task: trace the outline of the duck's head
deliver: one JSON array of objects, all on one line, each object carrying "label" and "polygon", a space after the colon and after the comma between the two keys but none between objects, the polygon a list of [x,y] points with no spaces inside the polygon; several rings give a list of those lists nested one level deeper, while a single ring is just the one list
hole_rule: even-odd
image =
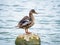
[{"label": "duck's head", "polygon": [[33,9],[31,9],[30,13],[35,14],[39,14]]}]

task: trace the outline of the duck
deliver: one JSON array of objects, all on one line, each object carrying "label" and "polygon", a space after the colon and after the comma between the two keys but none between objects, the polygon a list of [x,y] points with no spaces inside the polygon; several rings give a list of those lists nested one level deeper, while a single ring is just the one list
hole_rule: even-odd
[{"label": "duck", "polygon": [[32,33],[27,30],[34,25],[34,18],[33,14],[39,14],[33,9],[31,9],[29,13],[29,16],[24,16],[19,22],[17,26],[18,27],[24,29],[25,29],[25,33],[28,34]]}]

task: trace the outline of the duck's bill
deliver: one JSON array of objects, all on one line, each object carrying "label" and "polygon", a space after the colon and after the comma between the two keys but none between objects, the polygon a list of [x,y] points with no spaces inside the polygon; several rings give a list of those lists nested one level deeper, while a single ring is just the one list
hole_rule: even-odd
[{"label": "duck's bill", "polygon": [[36,11],[35,14],[38,14]]}]

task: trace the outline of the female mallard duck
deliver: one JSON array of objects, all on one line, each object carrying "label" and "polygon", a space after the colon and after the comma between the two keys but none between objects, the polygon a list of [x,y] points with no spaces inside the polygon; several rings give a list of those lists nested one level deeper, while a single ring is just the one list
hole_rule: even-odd
[{"label": "female mallard duck", "polygon": [[33,14],[37,14],[38,13],[34,11],[36,10],[32,9],[29,13],[29,16],[25,16],[18,24],[17,26],[20,28],[26,29],[25,30],[26,34],[30,34],[30,32],[28,32],[28,28],[29,28],[34,25],[34,18]]}]

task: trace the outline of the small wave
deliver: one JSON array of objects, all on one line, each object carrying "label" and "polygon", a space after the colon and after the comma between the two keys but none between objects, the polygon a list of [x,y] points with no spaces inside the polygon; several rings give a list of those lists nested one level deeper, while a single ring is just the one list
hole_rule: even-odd
[{"label": "small wave", "polygon": [[16,7],[20,7],[20,5],[12,5],[10,6]]},{"label": "small wave", "polygon": [[0,6],[10,6],[5,4],[4,4],[0,4]]},{"label": "small wave", "polygon": [[60,7],[60,5],[57,6]]},{"label": "small wave", "polygon": [[0,29],[12,29],[16,27],[2,27],[1,25]]},{"label": "small wave", "polygon": [[8,34],[10,32],[0,32],[0,34]]},{"label": "small wave", "polygon": [[8,22],[18,22],[15,20],[5,20]]}]

